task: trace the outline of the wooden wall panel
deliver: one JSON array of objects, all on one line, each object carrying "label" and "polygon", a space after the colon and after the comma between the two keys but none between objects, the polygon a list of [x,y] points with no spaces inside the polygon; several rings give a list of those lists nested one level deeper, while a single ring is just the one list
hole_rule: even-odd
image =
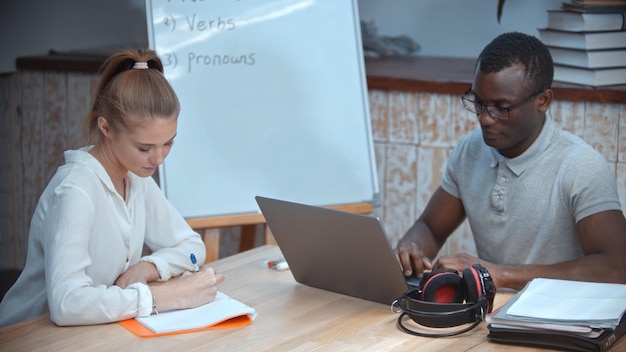
[{"label": "wooden wall panel", "polygon": [[466,109],[465,109],[459,96],[451,98],[451,112],[453,116],[452,122],[453,126],[452,139],[452,147],[456,146],[462,137],[469,133],[471,131],[479,126],[478,120],[476,114],[472,113]]},{"label": "wooden wall panel", "polygon": [[45,187],[57,169],[63,162],[63,153],[65,149],[65,144],[67,140],[66,127],[69,121],[67,121],[67,75],[64,73],[53,71],[44,73],[44,104],[42,114],[40,117],[43,121],[43,138],[41,142],[43,155],[43,185]]},{"label": "wooden wall panel", "polygon": [[13,122],[17,113],[16,109],[17,105],[18,84],[16,75],[2,75],[0,78],[0,268],[11,267],[13,265],[15,253],[21,253],[20,251],[16,251],[14,247],[18,241],[16,238],[15,224],[11,221],[15,213],[15,208],[17,204],[14,191],[15,188],[12,170],[18,166],[15,162],[15,154],[13,151],[20,149],[16,146],[17,132],[13,126]]},{"label": "wooden wall panel", "polygon": [[584,138],[585,118],[585,102],[579,102],[561,101],[557,100],[552,102],[548,115],[563,129],[581,138]]},{"label": "wooden wall panel", "polygon": [[370,110],[370,115],[373,139],[377,142],[381,141],[383,142],[388,140],[389,136],[389,96],[388,92],[378,91],[370,91],[368,95]]},{"label": "wooden wall panel", "polygon": [[[39,197],[44,187],[45,182],[44,155],[44,71],[30,71],[21,73],[21,98],[18,117],[21,131],[20,137],[21,151],[21,162],[19,167],[23,168],[21,182],[17,179],[19,201],[21,205],[17,220],[17,227],[19,235],[17,237],[16,249],[23,253],[27,245],[27,236],[30,220]],[[25,255],[18,255],[15,259],[19,265],[23,266]]]},{"label": "wooden wall panel", "polygon": [[9,174],[12,194],[10,198],[8,220],[10,231],[9,236],[11,240],[11,252],[1,256],[8,258],[13,267],[22,264],[24,255],[25,257],[27,238],[23,230],[24,224],[21,217],[23,212],[23,200],[21,196],[23,175],[25,171],[22,162],[22,142],[21,138],[22,134],[21,116],[20,103],[22,99],[21,81],[18,76],[12,76],[11,81],[9,97],[7,119],[10,130],[10,134],[11,148],[9,153],[11,156],[11,168]]},{"label": "wooden wall panel", "polygon": [[7,215],[10,232],[9,237],[11,240],[11,251],[0,256],[5,258],[9,261],[10,265],[3,267],[21,267],[26,250],[27,233],[23,232],[25,223],[22,219],[23,215],[23,189],[22,185],[24,172],[22,157],[22,144],[21,103],[22,97],[21,80],[19,75],[12,75],[10,79],[11,80],[7,113],[6,118],[10,131],[10,148],[9,152],[11,160],[11,167],[9,171],[9,179],[8,181],[11,185],[11,193],[9,201],[9,212]]},{"label": "wooden wall panel", "polygon": [[417,145],[419,142],[419,121],[418,123],[419,97],[417,94],[397,91],[392,91],[389,95],[389,143],[399,143]]},{"label": "wooden wall panel", "polygon": [[0,163],[3,169],[0,175],[3,184],[8,184],[8,197],[1,197],[0,215],[2,222],[0,232],[0,268],[20,268],[24,266],[30,221],[39,196],[58,167],[63,161],[63,150],[82,146],[83,142],[80,136],[80,122],[88,110],[93,88],[97,79],[97,74],[70,74],[53,71],[25,71],[2,77],[0,81],[7,91],[3,91],[2,98],[6,97],[6,109],[2,110],[2,122],[8,136],[4,144],[8,145],[8,164]]},{"label": "wooden wall panel", "polygon": [[385,196],[382,203],[384,208],[382,214],[382,222],[393,247],[396,244],[398,239],[406,232],[415,219],[415,205],[417,178],[417,146],[404,144],[387,144],[386,149],[385,182]]},{"label": "wooden wall panel", "polygon": [[82,74],[78,73],[67,76],[67,113],[65,117],[66,122],[65,129],[66,141],[65,139],[64,150],[75,149],[85,146],[87,142],[82,130],[83,126],[83,121],[89,110],[93,94],[98,81],[98,76],[93,74]]},{"label": "wooden wall panel", "polygon": [[431,147],[450,148],[452,141],[452,125],[453,118],[451,101],[452,97],[450,95],[423,93],[416,94],[418,105],[419,135],[420,146]]},{"label": "wooden wall panel", "polygon": [[418,147],[417,176],[415,205],[416,213],[412,215],[416,220],[426,207],[432,195],[440,185],[444,174],[446,165],[451,149],[447,148]]},{"label": "wooden wall panel", "polygon": [[618,104],[596,103],[587,102],[585,107],[584,128],[584,135],[583,139],[601,153],[608,161],[613,162],[617,161],[619,113],[619,108]]}]

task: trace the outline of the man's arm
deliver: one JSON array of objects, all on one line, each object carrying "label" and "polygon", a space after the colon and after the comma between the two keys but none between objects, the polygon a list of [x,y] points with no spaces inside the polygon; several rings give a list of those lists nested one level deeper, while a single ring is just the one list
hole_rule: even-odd
[{"label": "man's arm", "polygon": [[465,212],[461,200],[452,196],[439,187],[435,192],[429,201],[427,207],[418,219],[398,243],[396,250],[396,254],[406,276],[419,275],[426,269],[430,269],[430,260],[435,257],[447,239],[452,233],[462,222],[465,218]]},{"label": "man's arm", "polygon": [[587,217],[577,223],[576,228],[584,256],[575,260],[548,265],[498,265],[481,260],[467,254],[455,254],[442,257],[434,264],[433,269],[450,269],[461,270],[475,263],[480,263],[487,268],[494,280],[496,287],[506,287],[520,290],[531,280],[538,277],[558,279],[626,284],[626,220],[622,212],[618,210],[601,212]]},{"label": "man's arm", "polygon": [[505,275],[506,280],[504,283],[506,287],[522,288],[531,278],[540,277],[586,281],[609,282],[626,284],[626,219],[621,211],[615,210],[601,212],[587,217],[579,221],[576,226],[578,237],[585,256],[579,259],[547,266],[532,266],[528,268],[520,267]]}]

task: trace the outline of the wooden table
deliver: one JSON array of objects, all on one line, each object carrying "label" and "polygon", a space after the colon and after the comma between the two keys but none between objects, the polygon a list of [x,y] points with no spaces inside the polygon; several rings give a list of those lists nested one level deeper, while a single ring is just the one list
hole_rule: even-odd
[{"label": "wooden table", "polygon": [[[388,306],[309,287],[296,283],[289,271],[277,271],[265,268],[262,261],[281,256],[277,246],[265,245],[215,262],[210,265],[226,275],[226,281],[219,286],[221,291],[255,308],[258,313],[257,319],[247,327],[215,330],[153,338],[139,338],[116,323],[92,326],[58,327],[51,322],[47,315],[31,320],[0,329],[0,351],[176,351],[408,351],[540,351],[532,348],[492,343],[487,340],[487,326],[482,322],[477,328],[459,336],[447,338],[426,338],[413,336],[400,331],[396,325],[397,316]],[[513,295],[509,293],[497,293],[495,307],[500,306]],[[626,351],[626,339],[622,337],[610,351]]]}]

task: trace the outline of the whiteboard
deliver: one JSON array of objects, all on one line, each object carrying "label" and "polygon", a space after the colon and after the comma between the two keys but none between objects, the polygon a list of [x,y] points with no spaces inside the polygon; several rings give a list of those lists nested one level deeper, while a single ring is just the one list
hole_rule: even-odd
[{"label": "whiteboard", "polygon": [[179,96],[181,108],[175,145],[159,170],[161,187],[170,201],[185,218],[260,212],[253,196],[259,195],[315,205],[336,205],[376,201],[378,190],[357,5],[355,0],[146,0],[149,43],[164,62],[166,76]]}]

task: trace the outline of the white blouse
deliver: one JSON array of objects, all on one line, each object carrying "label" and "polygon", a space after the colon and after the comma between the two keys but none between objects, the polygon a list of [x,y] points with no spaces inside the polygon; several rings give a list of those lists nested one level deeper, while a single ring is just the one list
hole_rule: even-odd
[{"label": "white blouse", "polygon": [[[59,325],[77,325],[107,323],[152,314],[152,297],[147,284],[135,283],[124,289],[114,285],[115,280],[131,266],[141,261],[147,261],[155,264],[163,281],[192,269],[189,253],[193,253],[201,264],[205,259],[205,248],[200,236],[189,227],[183,218],[172,206],[151,177],[143,178],[129,172],[126,178],[126,202],[117,193],[104,167],[88,152],[89,146],[78,150],[71,150],[64,153],[66,163],[58,169],[41,196],[31,221],[26,265],[21,275],[0,304],[0,327],[38,316],[49,311],[51,320]],[[144,244],[151,254],[143,257]]]}]

